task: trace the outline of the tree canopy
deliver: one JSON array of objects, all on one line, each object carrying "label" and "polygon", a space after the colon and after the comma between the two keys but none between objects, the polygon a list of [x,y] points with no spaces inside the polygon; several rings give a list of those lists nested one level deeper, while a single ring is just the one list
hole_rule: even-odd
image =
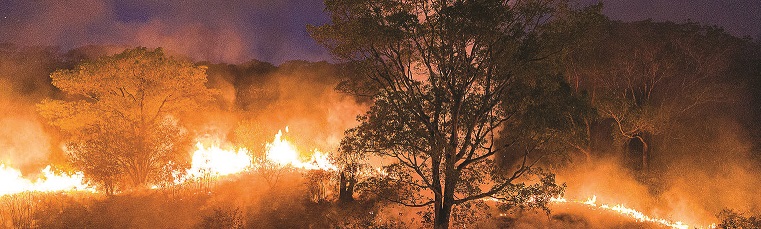
[{"label": "tree canopy", "polygon": [[161,49],[134,48],[118,54],[79,64],[73,69],[60,69],[51,74],[53,85],[68,95],[67,99],[60,100],[48,99],[38,104],[39,113],[69,136],[65,149],[74,166],[82,170],[90,180],[101,185],[107,192],[113,192],[115,188],[137,187],[171,180],[171,171],[187,162],[188,131],[182,127],[179,118],[210,100],[214,91],[205,87],[206,79],[205,68],[197,66],[188,61],[166,56]]},{"label": "tree canopy", "polygon": [[[586,120],[589,127],[606,123],[612,126],[614,148],[636,151],[634,157],[629,159],[629,164],[639,170],[646,171],[653,160],[655,138],[666,136],[673,139],[684,138],[678,135],[695,133],[694,124],[687,124],[689,119],[705,120],[703,110],[710,107],[737,101],[746,89],[740,87],[749,75],[746,64],[752,55],[743,53],[750,49],[746,41],[730,36],[720,29],[693,24],[657,23],[648,21],[625,23],[606,20],[599,24],[594,31],[586,34],[585,40],[569,50],[563,58],[564,75],[577,92],[586,91],[589,95],[590,101],[599,113],[597,120]],[[588,146],[580,149],[599,153],[604,146],[594,147]]]},{"label": "tree canopy", "polygon": [[[517,1],[483,0],[476,1],[333,0],[325,2],[333,24],[310,28],[312,35],[336,56],[354,66],[361,76],[348,87],[353,92],[372,96],[374,104],[367,113],[360,117],[361,125],[348,131],[342,148],[344,155],[369,152],[394,162],[387,167],[388,175],[375,180],[381,197],[392,202],[414,207],[428,207],[429,218],[435,228],[448,228],[451,216],[456,216],[455,223],[467,222],[466,210],[488,198],[496,198],[511,206],[543,207],[551,196],[559,195],[564,187],[555,184],[553,175],[538,171],[534,165],[543,157],[534,155],[551,151],[547,144],[578,115],[576,103],[553,104],[546,99],[571,97],[570,88],[540,62],[553,53],[554,39],[564,31],[559,25],[571,21],[576,14],[568,9],[564,1]],[[521,179],[530,179],[531,175],[539,175],[535,182],[523,183]],[[510,158],[509,163],[497,163],[501,158]]]}]

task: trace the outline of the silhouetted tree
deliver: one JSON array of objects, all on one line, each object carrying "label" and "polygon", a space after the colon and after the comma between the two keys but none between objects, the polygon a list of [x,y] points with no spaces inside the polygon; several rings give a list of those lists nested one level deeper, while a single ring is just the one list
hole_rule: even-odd
[{"label": "silhouetted tree", "polygon": [[[468,216],[457,212],[487,198],[496,198],[510,205],[544,207],[550,197],[562,193],[563,187],[555,184],[553,175],[536,171],[535,166],[541,158],[533,155],[546,150],[547,144],[567,126],[556,121],[567,122],[575,116],[565,105],[538,113],[535,105],[545,98],[545,92],[567,92],[562,96],[570,96],[570,88],[563,89],[564,82],[537,63],[553,53],[546,48],[543,40],[564,31],[552,22],[571,20],[563,16],[572,15],[563,1],[518,1],[484,0],[475,1],[333,0],[326,2],[327,11],[331,14],[332,24],[310,28],[311,34],[337,57],[351,62],[365,78],[359,81],[357,91],[373,93],[374,104],[367,113],[360,117],[361,124],[351,131],[350,138],[360,139],[363,149],[352,151],[358,153],[368,152],[394,162],[386,168],[387,176],[372,178],[379,196],[393,202],[413,207],[428,207],[434,228],[449,228],[451,217]],[[529,185],[518,180],[533,174],[541,176],[536,183]],[[505,166],[495,162],[497,156],[518,158]],[[513,127],[530,129],[512,130]]]}]

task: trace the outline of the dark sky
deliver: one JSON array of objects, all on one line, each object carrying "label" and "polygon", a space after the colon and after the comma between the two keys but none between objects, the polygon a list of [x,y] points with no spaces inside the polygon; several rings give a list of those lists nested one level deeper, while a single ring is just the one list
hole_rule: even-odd
[{"label": "dark sky", "polygon": [[[330,56],[309,37],[305,29],[306,24],[324,24],[329,20],[323,10],[322,0],[240,0],[218,1],[192,0],[176,1],[154,0],[0,0],[0,42],[9,42],[26,45],[52,45],[67,49],[87,45],[126,45],[131,46],[162,47],[182,53],[199,60],[210,60],[216,62],[239,63],[253,58],[278,64],[286,60],[299,59],[312,61],[329,60]],[[657,21],[669,20],[683,22],[689,19],[705,24],[722,26],[733,35],[759,37],[761,33],[761,0],[605,0],[605,13],[614,19],[627,21],[651,18]],[[598,0],[580,0],[583,4],[596,2]]]}]

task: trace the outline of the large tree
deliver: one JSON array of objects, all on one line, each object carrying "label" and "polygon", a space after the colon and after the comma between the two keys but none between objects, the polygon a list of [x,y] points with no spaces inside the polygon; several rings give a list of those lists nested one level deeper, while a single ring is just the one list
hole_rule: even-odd
[{"label": "large tree", "polygon": [[[495,198],[514,205],[544,206],[550,196],[561,194],[563,188],[555,184],[553,175],[536,172],[534,165],[540,158],[533,154],[550,151],[546,147],[575,116],[573,103],[548,103],[546,99],[569,98],[571,89],[539,63],[552,53],[544,39],[556,39],[561,31],[555,22],[567,22],[574,13],[565,9],[563,1],[532,0],[526,1],[483,0],[463,1],[394,0],[327,0],[326,5],[333,24],[310,28],[312,35],[341,59],[351,63],[361,75],[349,86],[353,92],[372,96],[374,104],[367,113],[360,117],[361,125],[349,131],[342,150],[344,154],[370,152],[392,162],[387,168],[388,175],[376,179],[381,195],[387,191],[394,194],[381,197],[411,207],[429,207],[434,228],[449,228],[451,215],[463,215],[461,210],[486,198]],[[525,183],[532,173],[541,176],[535,183]]]},{"label": "large tree", "polygon": [[113,192],[115,188],[138,187],[169,180],[172,171],[187,161],[189,133],[179,122],[181,115],[196,109],[210,99],[214,92],[205,86],[206,80],[205,68],[184,60],[166,56],[161,49],[134,48],[112,56],[103,57],[93,61],[81,63],[73,69],[60,69],[51,74],[53,85],[68,95],[68,99],[60,100],[49,99],[38,104],[39,113],[69,136],[66,146],[66,150],[75,167],[82,170],[89,179],[98,184],[108,192]]}]

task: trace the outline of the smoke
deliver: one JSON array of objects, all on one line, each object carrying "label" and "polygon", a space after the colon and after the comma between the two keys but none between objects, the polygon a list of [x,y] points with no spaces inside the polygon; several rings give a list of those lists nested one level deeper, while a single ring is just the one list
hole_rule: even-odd
[{"label": "smoke", "polygon": [[[647,171],[638,171],[627,165],[626,155],[598,158],[588,163],[582,163],[558,172],[558,181],[567,183],[568,187],[566,194],[567,199],[585,200],[593,196],[597,196],[597,203],[612,205],[620,204],[642,212],[649,216],[684,222],[692,226],[707,226],[718,221],[716,214],[723,209],[731,209],[743,212],[759,212],[761,208],[761,198],[756,192],[757,187],[761,187],[761,171],[757,160],[753,160],[751,142],[746,131],[730,114],[721,115],[710,109],[697,115],[701,118],[685,122],[682,130],[671,131],[671,135],[661,137],[653,151],[652,167]],[[599,217],[581,212],[582,218],[588,222],[599,221]],[[568,212],[561,209],[553,215],[561,215]]]},{"label": "smoke", "polygon": [[[39,166],[47,160],[47,155],[51,148],[50,139],[40,122],[34,118],[34,110],[24,104],[13,103],[12,101],[0,101],[0,132],[0,163],[15,166],[19,166],[23,169],[29,166]],[[5,95],[0,95],[4,98],[13,98]]]},{"label": "smoke", "polygon": [[211,28],[198,23],[192,23],[177,25],[159,19],[150,21],[145,24],[139,25],[129,26],[130,32],[124,32],[133,36],[130,41],[124,43],[134,44],[147,47],[162,47],[168,50],[200,60],[218,60],[238,62],[244,60],[246,56],[244,51],[249,48],[247,43],[235,29],[227,26],[219,28]]},{"label": "smoke", "polygon": [[66,157],[60,147],[62,138],[59,133],[45,123],[36,111],[36,104],[47,98],[60,98],[64,96],[51,84],[50,74],[57,69],[68,68],[82,61],[113,54],[123,51],[125,47],[109,46],[88,46],[79,48],[63,53],[57,48],[46,46],[19,46],[2,42],[0,46],[0,162],[15,168],[21,169],[22,173],[33,175],[48,164],[55,164],[59,168],[66,167]]},{"label": "smoke", "polygon": [[34,104],[41,99],[51,95],[54,93],[48,77],[50,69],[54,69],[57,62],[53,57],[56,50],[44,47],[18,47],[10,45],[0,45],[0,163],[20,168],[22,171],[39,170],[40,166],[47,161],[51,146],[51,137],[37,116]]},{"label": "smoke", "polygon": [[[248,147],[257,154],[262,153],[264,144],[271,141],[275,133],[288,127],[290,131],[284,136],[298,145],[299,151],[307,153],[315,149],[325,152],[331,152],[337,147],[345,129],[352,127],[356,124],[355,117],[366,109],[367,105],[356,102],[352,96],[340,93],[333,89],[343,77],[337,66],[322,62],[316,63],[301,61],[293,61],[277,66],[265,62],[251,61],[240,65],[199,63],[208,66],[208,86],[220,91],[216,103],[206,109],[193,111],[191,115],[179,117],[187,126],[190,133],[200,137],[220,137],[240,146]],[[83,61],[118,53],[124,50],[124,46],[86,46],[62,53],[56,48],[40,46],[28,47],[5,44],[0,47],[0,125],[0,162],[19,168],[26,174],[37,171],[49,163],[66,165],[66,157],[61,148],[63,137],[38,116],[35,105],[45,98],[62,98],[66,97],[51,85],[50,73],[57,69],[70,68]]]},{"label": "smoke", "polygon": [[578,0],[582,5],[586,5],[600,2],[604,3],[603,13],[616,20],[629,21],[638,21],[651,19],[655,21],[672,21],[681,23],[689,21],[698,22],[702,24],[720,26],[730,33],[738,37],[753,36],[761,32],[757,22],[761,20],[761,16],[757,12],[761,11],[761,5],[758,1],[750,0],[720,1],[709,1],[705,0],[695,1],[657,1],[653,0],[645,1],[636,1],[586,0]]},{"label": "smoke", "polygon": [[[626,165],[626,155],[622,153],[609,157],[599,157],[589,163],[580,163],[559,172],[558,181],[568,183],[567,197],[582,200],[595,195],[600,204],[621,204],[655,217],[684,221],[694,226],[704,226],[717,221],[715,214],[725,207],[744,212],[758,212],[761,208],[761,198],[755,192],[756,187],[761,187],[761,172],[757,161],[753,160],[753,144],[744,121],[739,118],[746,108],[709,107],[701,110],[671,127],[669,133],[654,140],[652,166],[646,175]],[[331,151],[338,145],[344,130],[357,124],[355,117],[367,109],[368,105],[357,101],[354,97],[333,90],[345,74],[338,66],[322,62],[291,61],[276,66],[265,62],[252,61],[237,65],[201,63],[208,66],[209,86],[220,91],[215,108],[193,112],[193,117],[182,117],[196,122],[191,128],[196,134],[220,133],[236,144],[249,140],[262,144],[272,140],[273,135],[288,126],[290,131],[285,136],[304,152],[317,148],[323,151]],[[42,99],[60,96],[50,83],[49,73],[58,68],[71,66],[72,62],[115,53],[124,50],[118,46],[102,47],[90,46],[74,50],[62,55],[55,49],[43,47],[20,47],[5,45],[0,47],[0,149],[1,161],[15,166],[39,168],[56,156],[58,137],[38,119],[34,105]],[[520,227],[577,228],[621,226],[605,220],[616,215],[601,216],[587,208],[575,209],[556,208],[551,217],[522,215],[510,224]],[[264,214],[262,210],[248,206],[244,214],[254,211]],[[249,188],[240,187],[227,189],[235,192]],[[256,137],[250,139],[242,133],[255,133]]]},{"label": "smoke", "polygon": [[311,143],[303,142],[308,146],[316,147],[326,150],[337,147],[340,140],[343,136],[343,131],[356,125],[356,116],[365,110],[365,106],[358,104],[352,96],[337,92],[335,88],[340,79],[336,68],[326,63],[319,63],[311,64],[303,62],[289,62],[281,66],[274,74],[271,82],[276,90],[277,98],[264,106],[260,117],[266,123],[278,123],[289,126],[293,133],[310,139]]},{"label": "smoke", "polygon": [[674,144],[675,148],[668,149],[674,153],[666,160],[670,161],[664,171],[666,187],[662,195],[670,208],[679,213],[679,217],[698,219],[713,219],[716,213],[725,208],[746,212],[761,212],[761,197],[755,193],[755,187],[761,187],[761,173],[758,162],[752,158],[752,148],[746,131],[737,123],[730,120],[719,118],[703,118],[711,124],[705,132],[691,138],[683,144]]},{"label": "smoke", "polygon": [[[324,214],[334,214],[331,205],[319,205],[311,199],[313,180],[304,177],[301,172],[284,169],[270,173],[258,171],[229,177],[230,180],[203,184],[191,183],[201,187],[177,187],[124,194],[106,199],[83,197],[67,197],[75,194],[30,197],[29,203],[37,203],[34,199],[61,200],[52,204],[35,204],[35,217],[40,216],[37,222],[44,227],[63,227],[54,225],[67,225],[77,227],[113,227],[119,225],[133,227],[193,227],[215,218],[218,209],[230,210],[221,214],[231,214],[245,223],[260,228],[272,228],[287,227],[300,228],[346,221],[343,217],[333,217],[328,221]],[[366,109],[367,105],[355,101],[352,96],[338,93],[334,89],[343,76],[338,67],[324,62],[315,63],[302,61],[294,61],[276,66],[264,62],[253,61],[238,65],[199,63],[208,66],[209,81],[207,86],[221,91],[215,102],[209,109],[194,110],[191,115],[182,117],[192,135],[218,134],[236,141],[246,136],[238,136],[241,128],[263,137],[255,140],[261,144],[271,141],[277,130],[289,126],[290,132],[285,136],[297,145],[302,153],[316,148],[327,153],[338,145],[344,130],[356,124],[355,117]],[[66,97],[51,85],[49,74],[54,70],[72,67],[82,61],[120,52],[124,49],[119,46],[86,46],[62,54],[55,48],[2,45],[0,49],[0,161],[29,174],[54,161],[62,162],[66,159],[59,148],[62,137],[37,116],[35,105],[44,98],[61,98]],[[316,212],[312,206],[325,208]]]},{"label": "smoke", "polygon": [[[216,126],[226,126],[226,131],[233,141],[241,143],[248,141],[269,142],[277,131],[288,131],[284,136],[292,141],[304,152],[316,149],[323,151],[331,151],[337,148],[345,130],[357,125],[356,116],[367,110],[367,105],[356,101],[353,96],[337,92],[335,88],[342,79],[342,75],[337,66],[322,62],[289,61],[277,67],[266,63],[254,61],[239,65],[209,64],[209,86],[220,90],[218,109],[202,122],[217,122]],[[252,132],[256,132],[254,137],[245,135]],[[230,117],[223,120],[219,123],[220,117]]]},{"label": "smoke", "polygon": [[328,20],[322,11],[322,1],[316,0],[294,2],[257,0],[253,1],[120,1],[86,0],[66,1],[45,0],[41,1],[5,1],[0,12],[0,42],[46,46],[55,45],[67,49],[90,45],[144,46],[150,48],[163,47],[198,61],[238,63],[254,58],[279,64],[291,59],[322,60],[330,59],[327,52],[318,46],[306,33],[305,25],[309,23],[323,23]]}]

